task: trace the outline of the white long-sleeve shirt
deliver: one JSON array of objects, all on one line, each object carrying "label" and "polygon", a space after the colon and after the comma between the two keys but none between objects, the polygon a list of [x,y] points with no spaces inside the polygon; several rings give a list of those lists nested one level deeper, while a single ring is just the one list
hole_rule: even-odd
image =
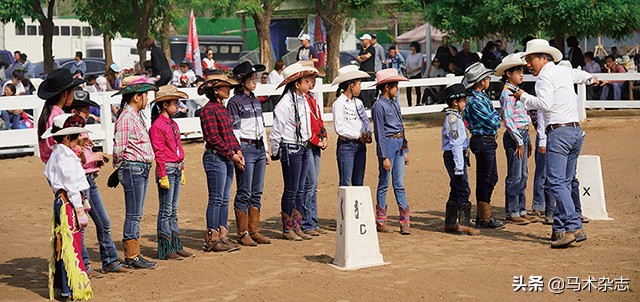
[{"label": "white long-sleeve shirt", "polygon": [[535,85],[536,97],[525,92],[521,95],[521,99],[529,110],[535,109],[541,111],[544,121],[546,125],[576,122],[579,121],[577,98],[573,85],[581,83],[589,84],[592,80],[592,75],[584,71],[558,66],[549,61],[541,70]]},{"label": "white long-sleeve shirt", "polygon": [[361,134],[370,131],[369,119],[363,105],[362,101],[356,98],[350,99],[344,94],[341,94],[336,100],[333,105],[333,119],[335,131],[339,136],[342,136],[348,139],[359,139]]},{"label": "white long-sleeve shirt", "polygon": [[61,189],[65,190],[70,201],[76,209],[82,208],[83,204],[82,198],[80,192],[89,189],[90,187],[85,175],[80,159],[69,147],[61,144],[55,144],[52,148],[52,153],[45,167],[44,174],[49,181],[51,188],[54,193]]},{"label": "white long-sleeve shirt", "polygon": [[[273,155],[277,154],[281,143],[287,143],[294,144],[305,143],[309,141],[311,136],[310,108],[306,99],[303,95],[296,95],[295,105],[291,93],[287,92],[282,98],[276,106],[273,112],[274,116],[272,129],[270,135],[270,144]],[[296,129],[296,120],[295,116],[296,110],[296,105],[300,124],[300,137],[297,136]]]},{"label": "white long-sleeve shirt", "polygon": [[537,121],[538,125],[536,129],[537,134],[538,138],[538,147],[546,147],[546,142],[547,138],[546,133],[546,123],[545,123],[543,115],[541,111],[537,111]]},{"label": "white long-sleeve shirt", "polygon": [[191,70],[189,70],[185,73],[184,73],[180,70],[174,70],[173,75],[171,83],[176,86],[180,87],[182,84],[182,78],[186,76],[188,86],[189,86],[195,83],[196,79],[195,73]]}]

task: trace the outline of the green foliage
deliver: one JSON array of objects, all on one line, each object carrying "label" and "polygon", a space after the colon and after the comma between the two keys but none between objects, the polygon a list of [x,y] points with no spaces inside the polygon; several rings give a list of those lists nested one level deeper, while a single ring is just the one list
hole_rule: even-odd
[{"label": "green foliage", "polygon": [[37,19],[38,15],[31,6],[30,1],[22,0],[0,0],[0,22],[7,23],[13,21],[19,26],[25,25],[23,18],[28,18]]},{"label": "green foliage", "polygon": [[135,37],[135,26],[132,7],[128,0],[112,0],[108,1],[100,0],[75,0],[75,12],[81,21],[86,21],[94,27],[100,28],[102,32],[114,35],[118,33],[125,37]]}]

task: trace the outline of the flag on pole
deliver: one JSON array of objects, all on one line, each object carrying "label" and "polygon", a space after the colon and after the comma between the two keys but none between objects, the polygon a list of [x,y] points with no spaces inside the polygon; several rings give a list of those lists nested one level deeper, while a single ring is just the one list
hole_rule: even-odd
[{"label": "flag on pole", "polygon": [[193,70],[196,75],[201,76],[203,75],[202,70],[202,66],[199,47],[198,35],[196,25],[196,21],[194,15],[193,10],[191,10],[190,17],[190,21],[188,37],[185,58],[191,61]]}]

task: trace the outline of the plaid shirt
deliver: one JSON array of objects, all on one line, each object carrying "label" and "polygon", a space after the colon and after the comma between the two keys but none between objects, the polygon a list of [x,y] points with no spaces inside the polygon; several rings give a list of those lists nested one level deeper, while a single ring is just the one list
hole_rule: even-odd
[{"label": "plaid shirt", "polygon": [[464,118],[472,135],[489,135],[491,136],[496,135],[499,128],[501,119],[500,114],[496,111],[487,95],[474,89],[472,91],[473,95],[467,98],[468,102],[464,111]]},{"label": "plaid shirt", "polygon": [[233,132],[231,117],[224,105],[216,100],[211,100],[203,107],[200,115],[201,123],[201,127],[203,132],[203,136],[206,143],[205,148],[215,151],[220,155],[230,160],[233,156],[240,148],[238,141]]},{"label": "plaid shirt", "polygon": [[517,100],[512,96],[510,95],[514,93],[508,88],[518,88],[515,86],[507,83],[504,88],[501,94],[500,99],[504,123],[507,131],[518,144],[520,146],[527,142],[523,140],[521,132],[531,121],[523,102]]},{"label": "plaid shirt", "polygon": [[114,167],[119,167],[125,161],[141,162],[151,164],[154,160],[154,154],[149,135],[144,121],[140,113],[134,110],[131,106],[127,104],[115,123],[115,127],[114,150],[113,155]]}]

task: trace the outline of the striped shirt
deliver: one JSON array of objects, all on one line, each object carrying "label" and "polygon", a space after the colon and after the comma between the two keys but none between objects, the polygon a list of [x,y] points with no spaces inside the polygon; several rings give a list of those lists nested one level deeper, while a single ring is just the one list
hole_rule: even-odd
[{"label": "striped shirt", "polygon": [[496,111],[487,95],[483,92],[475,90],[472,90],[473,96],[467,97],[467,104],[464,113],[464,118],[472,135],[489,135],[491,136],[496,135],[499,128],[501,119],[500,114]]},{"label": "striped shirt", "polygon": [[154,160],[154,154],[147,129],[143,119],[139,112],[135,111],[131,106],[127,104],[115,123],[114,153],[113,154],[114,167],[119,167],[125,161],[141,162],[151,164]]},{"label": "striped shirt", "polygon": [[503,118],[506,129],[513,139],[517,142],[518,146],[522,146],[526,142],[523,140],[521,132],[531,121],[523,102],[517,100],[511,95],[513,94],[512,90],[517,90],[517,86],[506,83],[500,97],[500,101],[501,105]]},{"label": "striped shirt", "polygon": [[253,93],[249,94],[243,92],[242,94],[233,96],[229,101],[227,105],[228,112],[231,117],[233,131],[235,136],[238,140],[242,139],[255,140],[263,140],[264,146],[266,149],[268,147],[262,109],[260,102]]}]

